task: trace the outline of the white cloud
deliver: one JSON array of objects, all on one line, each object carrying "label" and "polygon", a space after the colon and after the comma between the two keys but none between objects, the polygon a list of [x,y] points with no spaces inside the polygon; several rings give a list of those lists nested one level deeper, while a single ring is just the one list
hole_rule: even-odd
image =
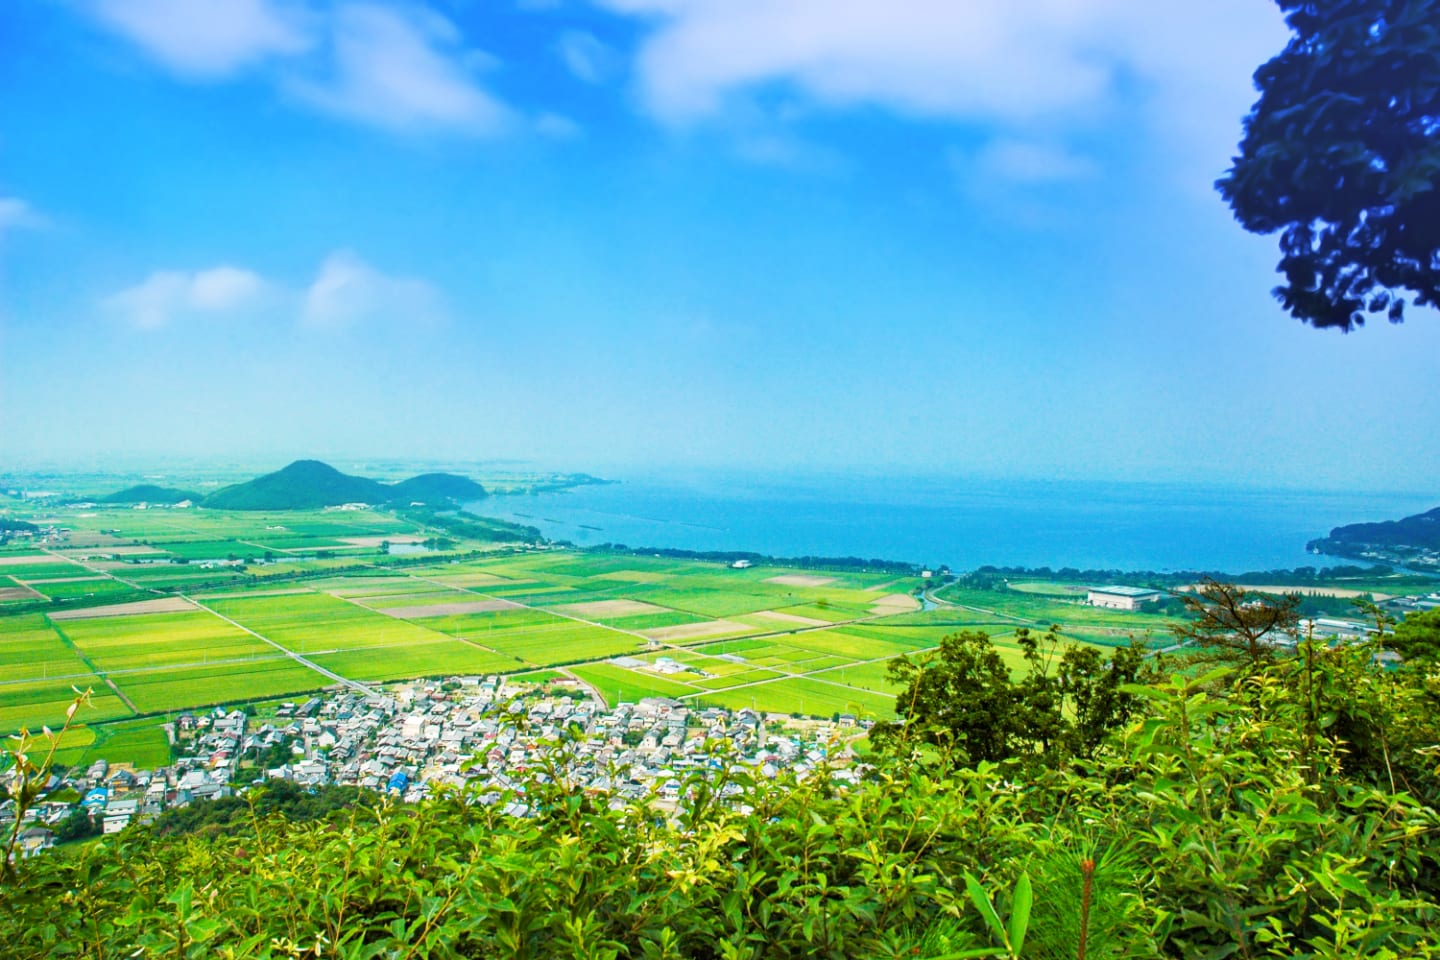
[{"label": "white cloud", "polygon": [[90,5],[94,16],[106,27],[128,39],[174,72],[193,78],[222,78],[270,57],[295,55],[310,47],[312,40],[306,28],[304,10],[297,5],[275,0],[96,0]]},{"label": "white cloud", "polygon": [[42,227],[45,223],[45,218],[41,215],[26,201],[20,198],[11,196],[0,196],[0,237],[10,230],[17,229]]},{"label": "white cloud", "polygon": [[476,74],[495,65],[493,57],[468,47],[454,23],[420,3],[341,2],[312,8],[305,0],[86,0],[96,21],[140,47],[148,56],[185,78],[214,81],[230,77],[247,67],[254,67],[293,99],[319,111],[397,132],[455,131],[472,134],[502,129],[510,111],[479,83]]},{"label": "white cloud", "polygon": [[578,79],[591,84],[598,84],[607,80],[616,67],[616,55],[607,45],[588,32],[571,29],[562,34],[557,44],[557,50],[562,61],[570,72]]},{"label": "white cloud", "polygon": [[372,267],[351,251],[336,251],[325,260],[314,280],[301,296],[300,319],[304,326],[320,329],[337,329],[368,321],[376,321],[400,324],[434,324],[444,318],[443,298],[431,284],[417,278],[387,275]]},{"label": "white cloud", "polygon": [[1004,137],[990,142],[973,159],[957,155],[953,159],[958,172],[966,173],[971,167],[988,178],[1028,184],[1069,181],[1087,178],[1098,172],[1094,162],[1058,144]]},{"label": "white cloud", "polygon": [[256,273],[236,267],[223,265],[199,271],[162,270],[153,272],[142,282],[104,298],[103,305],[138,329],[155,330],[165,327],[177,320],[202,315],[221,315],[254,302],[265,289],[265,282]]},{"label": "white cloud", "polygon": [[585,134],[583,127],[570,117],[552,112],[542,112],[534,118],[533,124],[536,132],[547,139],[558,141],[572,141],[582,138]]},{"label": "white cloud", "polygon": [[393,130],[410,132],[443,129],[475,133],[494,132],[505,124],[507,109],[479,85],[472,72],[479,60],[463,47],[458,29],[446,18],[422,8],[390,8],[368,4],[338,6],[332,18],[328,65],[320,80],[292,77],[287,87],[302,100],[329,113]]},{"label": "white cloud", "polygon": [[637,17],[648,31],[636,61],[641,97],[648,110],[667,123],[691,123],[726,112],[735,102],[778,87],[825,109],[877,107],[912,117],[980,124],[1025,133],[1056,126],[1071,128],[1106,116],[1135,91],[1148,105],[1150,122],[1212,150],[1238,138],[1238,120],[1253,98],[1249,78],[1257,65],[1282,47],[1286,31],[1275,5],[1251,0],[1220,0],[1188,5],[1139,0],[888,0],[591,0],[611,11]]},{"label": "white cloud", "polygon": [[262,292],[264,284],[260,277],[251,271],[229,266],[221,266],[195,273],[191,279],[188,295],[190,301],[197,310],[221,311],[230,309],[251,300]]},{"label": "white cloud", "polygon": [[444,299],[436,288],[419,278],[386,274],[347,249],[333,252],[322,262],[312,282],[300,289],[267,279],[248,269],[227,265],[198,270],[156,270],[139,283],[103,298],[100,306],[138,330],[155,331],[177,323],[209,317],[232,316],[261,308],[293,319],[298,325],[318,329],[341,329],[369,321],[432,325],[445,319]]}]

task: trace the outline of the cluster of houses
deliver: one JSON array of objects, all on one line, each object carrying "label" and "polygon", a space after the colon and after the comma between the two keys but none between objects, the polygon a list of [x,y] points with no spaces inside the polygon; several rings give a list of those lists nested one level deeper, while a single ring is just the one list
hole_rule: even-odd
[{"label": "cluster of houses", "polygon": [[[789,769],[802,777],[820,768],[837,781],[850,782],[857,776],[845,743],[861,730],[849,717],[831,723],[743,709],[697,708],[659,697],[608,707],[579,683],[555,682],[543,690],[492,676],[412,683],[373,697],[346,691],[278,707],[273,716],[250,716],[238,710],[182,715],[169,727],[178,759],[164,769],[139,770],[103,762],[53,778],[47,793],[72,799],[35,805],[21,834],[20,856],[34,855],[55,844],[55,827],[80,807],[104,834],[151,821],[166,810],[232,794],[270,779],[287,779],[303,786],[354,785],[416,802],[440,785],[476,784],[485,790],[515,797],[532,776],[561,776],[576,789],[609,797],[616,805],[648,797],[662,805],[679,803],[687,776],[738,764],[767,779]],[[0,806],[0,827],[14,823],[13,806]]]}]

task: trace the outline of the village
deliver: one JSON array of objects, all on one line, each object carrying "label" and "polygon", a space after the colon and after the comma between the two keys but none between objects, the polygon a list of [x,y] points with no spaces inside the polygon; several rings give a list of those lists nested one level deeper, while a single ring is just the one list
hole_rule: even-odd
[{"label": "village", "polygon": [[[272,780],[288,780],[304,788],[354,786],[387,795],[400,802],[420,801],[442,787],[477,787],[490,798],[505,798],[509,814],[525,816],[524,785],[529,777],[561,775],[578,790],[608,798],[614,806],[645,799],[671,811],[681,803],[686,778],[736,765],[768,780],[788,771],[802,778],[820,770],[839,783],[853,783],[860,775],[850,745],[871,723],[844,716],[833,722],[713,707],[695,709],[661,697],[609,707],[578,681],[556,680],[541,688],[494,675],[402,684],[373,697],[347,691],[274,706],[263,715],[233,708],[181,714],[168,726],[176,759],[168,766],[148,771],[98,760],[86,768],[53,775],[44,792],[69,800],[43,800],[27,810],[15,855],[28,858],[58,845],[62,824],[81,810],[98,835],[152,822],[166,811],[237,794]],[[0,805],[0,828],[7,836],[14,825],[13,800]]]}]

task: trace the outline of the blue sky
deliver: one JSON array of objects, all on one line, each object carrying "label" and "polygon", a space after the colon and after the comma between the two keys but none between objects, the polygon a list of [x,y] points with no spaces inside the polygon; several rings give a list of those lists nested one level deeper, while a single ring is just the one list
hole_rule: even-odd
[{"label": "blue sky", "polygon": [[17,0],[0,10],[0,458],[16,464],[177,455],[284,461],[295,456],[520,459],[591,472],[708,465],[1426,490],[1434,484],[1440,403],[1433,379],[1440,329],[1432,312],[1344,335],[1301,327],[1272,301],[1274,241],[1243,234],[1210,187],[1234,150],[1254,68],[1285,42],[1278,10],[1262,0],[1176,5],[1143,0],[865,0],[438,0],[402,3],[307,0]]}]

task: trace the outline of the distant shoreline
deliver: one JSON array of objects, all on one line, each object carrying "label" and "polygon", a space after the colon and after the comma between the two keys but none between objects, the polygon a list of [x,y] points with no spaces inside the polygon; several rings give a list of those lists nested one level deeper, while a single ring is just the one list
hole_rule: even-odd
[{"label": "distant shoreline", "polygon": [[655,550],[776,557],[864,557],[933,568],[972,569],[986,565],[1039,568],[1045,566],[1179,575],[1197,572],[1249,572],[1349,565],[1352,561],[1307,553],[1304,546],[1319,533],[1356,515],[1402,513],[1425,501],[1414,494],[1372,495],[1218,490],[1214,488],[1073,483],[946,482],[930,478],[824,478],[799,482],[784,477],[727,473],[624,479],[623,483],[568,488],[561,496],[542,493],[523,500],[499,496],[466,506],[469,511],[538,527],[546,538],[584,548],[618,544]]}]

